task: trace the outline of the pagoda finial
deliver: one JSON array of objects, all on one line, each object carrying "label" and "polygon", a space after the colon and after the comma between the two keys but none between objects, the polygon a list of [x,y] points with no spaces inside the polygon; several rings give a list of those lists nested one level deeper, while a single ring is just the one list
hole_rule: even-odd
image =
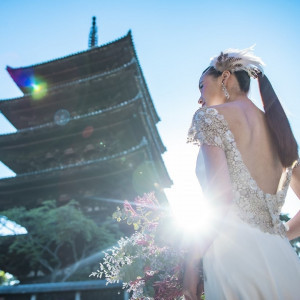
[{"label": "pagoda finial", "polygon": [[97,33],[96,18],[97,17],[93,16],[92,21],[92,25],[89,36],[89,48],[93,48],[98,46],[98,37]]}]

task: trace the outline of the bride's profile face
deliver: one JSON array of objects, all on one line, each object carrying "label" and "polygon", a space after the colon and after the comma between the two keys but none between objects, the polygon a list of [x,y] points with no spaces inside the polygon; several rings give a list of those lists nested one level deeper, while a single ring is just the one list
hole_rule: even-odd
[{"label": "bride's profile face", "polygon": [[207,75],[203,74],[200,79],[199,84],[199,88],[201,95],[198,101],[199,104],[203,106],[210,106],[220,104],[220,99],[222,99],[220,96],[220,86],[218,78],[216,78],[210,75]]}]

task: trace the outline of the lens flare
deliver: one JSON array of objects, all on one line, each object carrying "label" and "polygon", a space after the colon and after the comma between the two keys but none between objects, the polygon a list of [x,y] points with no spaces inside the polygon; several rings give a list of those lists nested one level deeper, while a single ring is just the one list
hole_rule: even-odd
[{"label": "lens flare", "polygon": [[58,125],[62,126],[67,124],[68,123],[70,119],[70,115],[69,111],[68,111],[65,109],[61,109],[57,111],[54,115],[54,122]]},{"label": "lens flare", "polygon": [[29,85],[31,89],[31,92],[33,99],[38,100],[46,96],[47,92],[47,83],[38,78],[34,76],[30,78]]},{"label": "lens flare", "polygon": [[46,96],[47,92],[47,83],[41,76],[37,75],[35,75],[35,71],[33,68],[19,69],[14,69],[8,66],[6,68],[8,72],[10,75],[20,88],[25,90],[25,93],[27,93],[31,94],[33,99],[40,99]]},{"label": "lens flare", "polygon": [[183,229],[188,232],[192,232],[207,233],[211,228],[214,216],[214,210],[204,198],[199,195],[198,197],[185,197],[179,200],[179,199],[172,201],[171,204],[175,219],[177,225]]}]

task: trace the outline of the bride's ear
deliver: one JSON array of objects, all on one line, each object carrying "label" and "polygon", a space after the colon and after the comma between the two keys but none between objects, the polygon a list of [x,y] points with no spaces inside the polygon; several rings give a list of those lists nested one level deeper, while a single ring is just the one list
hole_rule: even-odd
[{"label": "bride's ear", "polygon": [[224,83],[225,87],[227,83],[227,82],[231,75],[231,73],[227,70],[223,72],[221,76],[221,82]]}]

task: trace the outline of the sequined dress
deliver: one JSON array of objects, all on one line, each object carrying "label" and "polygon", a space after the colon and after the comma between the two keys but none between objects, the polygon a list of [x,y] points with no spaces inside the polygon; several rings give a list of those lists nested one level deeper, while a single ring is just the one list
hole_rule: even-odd
[{"label": "sequined dress", "polygon": [[279,215],[284,202],[292,174],[292,167],[288,168],[282,178],[280,186],[276,194],[265,193],[258,185],[251,175],[243,161],[232,133],[225,118],[215,108],[205,107],[197,110],[194,116],[188,135],[188,141],[200,145],[205,144],[219,147],[224,150],[227,160],[232,185],[232,189],[234,197],[229,211],[224,220],[224,224],[210,247],[203,258],[204,274],[204,285],[206,300],[236,300],[280,299],[288,300],[292,299],[300,300],[300,262],[299,258],[286,237],[286,226],[279,220]]}]

